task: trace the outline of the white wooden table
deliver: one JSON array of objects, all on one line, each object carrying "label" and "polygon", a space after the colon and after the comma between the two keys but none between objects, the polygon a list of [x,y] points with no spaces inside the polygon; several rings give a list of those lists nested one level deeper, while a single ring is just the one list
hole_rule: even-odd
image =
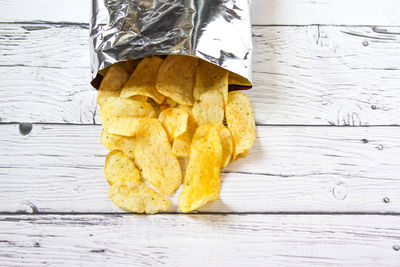
[{"label": "white wooden table", "polygon": [[400,266],[400,0],[394,0],[275,0],[255,1],[253,10],[254,62],[254,88],[247,92],[254,106],[258,133],[258,138],[248,157],[239,160],[223,170],[221,199],[200,209],[199,214],[185,215],[176,212],[177,196],[169,213],[150,216],[127,214],[115,207],[107,196],[108,185],[101,172],[107,150],[100,145],[100,127],[95,100],[96,92],[89,84],[88,35],[90,0],[2,0],[0,6],[0,266],[76,265],[85,266],[155,266],[164,264],[174,266]]}]

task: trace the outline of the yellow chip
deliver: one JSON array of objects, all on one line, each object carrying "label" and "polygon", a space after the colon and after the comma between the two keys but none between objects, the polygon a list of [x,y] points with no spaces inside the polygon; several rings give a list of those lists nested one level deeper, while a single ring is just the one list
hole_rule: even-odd
[{"label": "yellow chip", "polygon": [[126,179],[129,180],[134,180],[140,182],[141,178],[139,172],[131,159],[121,151],[117,150],[112,150],[108,155],[105,162],[104,169],[104,173],[107,180],[110,185],[114,184],[118,180]]},{"label": "yellow chip", "polygon": [[179,198],[179,209],[183,212],[189,212],[198,208],[208,202],[219,198],[220,182],[220,172],[222,153],[222,147],[219,135],[218,130],[214,124],[208,123],[200,126],[197,130],[193,137],[190,151],[190,155],[187,167],[181,195]]},{"label": "yellow chip", "polygon": [[100,109],[100,116],[102,123],[104,129],[110,133],[115,134],[127,136],[133,136],[138,126],[141,117],[155,117],[156,113],[151,105],[151,104],[127,98],[117,97],[109,97],[103,104]]},{"label": "yellow chip", "polygon": [[179,163],[177,159],[172,153],[171,147],[166,133],[160,122],[156,119],[146,118],[142,118],[140,124],[140,126],[136,135],[133,139],[133,152],[135,161],[142,174],[143,178],[147,180],[163,194],[171,194],[181,185],[182,175]]},{"label": "yellow chip", "polygon": [[119,96],[122,88],[129,77],[129,72],[119,65],[111,65],[103,78],[98,91],[97,100],[97,104],[102,105],[105,100],[109,97],[115,96]]},{"label": "yellow chip", "polygon": [[111,134],[104,130],[103,129],[101,136],[101,143],[107,148],[112,151],[113,150],[120,150],[124,152],[130,159],[134,159],[133,149],[134,145],[134,140],[132,137],[128,137],[117,135]]},{"label": "yellow chip", "polygon": [[196,101],[193,107],[193,116],[198,125],[200,125],[208,122],[212,122],[223,123],[224,117],[224,108],[223,97],[218,91],[214,90],[212,91],[208,91],[204,93],[200,96],[200,99]]},{"label": "yellow chip", "polygon": [[194,100],[193,93],[193,88],[195,80],[195,74],[198,62],[196,58],[187,56],[169,55],[164,61],[159,70],[157,78],[156,87],[159,92],[177,102],[181,104],[188,105],[193,105]]},{"label": "yellow chip", "polygon": [[223,125],[219,123],[214,123],[218,130],[222,146],[222,152],[221,169],[227,166],[227,165],[230,161],[232,155],[233,149],[233,144],[231,134],[229,130]]},{"label": "yellow chip", "polygon": [[254,117],[252,109],[250,102],[248,98],[243,92],[239,91],[234,91],[228,93],[228,104],[226,107],[226,118],[229,129],[231,133],[234,146],[233,155],[234,160],[238,158],[246,155],[254,143],[256,138],[256,130]]},{"label": "yellow chip", "polygon": [[195,100],[199,100],[202,94],[206,93],[208,91],[216,91],[220,92],[223,97],[224,103],[227,104],[228,88],[228,82],[229,72],[221,67],[215,65],[205,61],[200,61],[196,74],[196,79],[195,86],[193,91]]},{"label": "yellow chip", "polygon": [[101,118],[119,118],[140,117],[155,117],[156,114],[151,104],[136,100],[128,98],[116,97],[109,97],[104,103],[101,107],[100,113]]},{"label": "yellow chip", "polygon": [[118,180],[113,184],[112,184],[109,190],[109,197],[113,200],[114,204],[123,209],[134,212],[139,213],[153,214],[162,211],[168,211],[170,204],[170,200],[155,191],[147,185],[139,181],[133,180]]},{"label": "yellow chip", "polygon": [[187,112],[181,109],[177,108],[169,108],[162,111],[159,116],[159,120],[164,128],[167,134],[168,138],[170,142],[175,138],[180,135],[186,132],[187,128],[188,120],[188,116],[189,116]]},{"label": "yellow chip", "polygon": [[130,73],[132,73],[134,71],[141,60],[142,59],[130,59],[132,60],[123,61],[124,65],[124,68]]},{"label": "yellow chip", "polygon": [[197,128],[197,124],[194,119],[193,116],[192,111],[192,107],[190,106],[182,105],[178,105],[177,108],[181,109],[187,112],[189,116],[188,117],[187,131],[184,133],[178,136],[173,140],[172,151],[173,155],[177,156],[178,157],[189,157],[190,151],[190,147],[192,139],[192,137],[195,132]]},{"label": "yellow chip", "polygon": [[119,150],[120,148],[121,136],[115,135],[109,133],[103,129],[101,135],[101,143],[107,148],[111,151],[114,150]]},{"label": "yellow chip", "polygon": [[120,97],[129,97],[137,95],[141,95],[149,97],[153,99],[160,104],[164,101],[165,97],[156,90],[155,83],[158,71],[164,59],[156,56],[143,58],[125,84],[121,92]]},{"label": "yellow chip", "polygon": [[172,154],[177,157],[189,157],[190,152],[190,148],[192,137],[189,132],[186,132],[177,137],[173,140],[172,150]]},{"label": "yellow chip", "polygon": [[173,100],[169,98],[166,98],[163,103],[163,105],[167,106],[171,108],[175,107],[177,104],[178,103]]},{"label": "yellow chip", "polygon": [[232,85],[236,85],[251,88],[252,85],[251,84],[247,79],[235,73],[231,72],[229,74],[229,84]]},{"label": "yellow chip", "polygon": [[147,102],[148,98],[147,96],[141,95],[136,95],[128,98],[130,98],[130,99],[139,101],[143,102]]}]

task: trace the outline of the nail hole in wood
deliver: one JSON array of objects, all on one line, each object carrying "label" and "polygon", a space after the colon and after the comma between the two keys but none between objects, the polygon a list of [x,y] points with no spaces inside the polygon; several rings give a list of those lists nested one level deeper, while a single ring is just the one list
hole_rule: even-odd
[{"label": "nail hole in wood", "polygon": [[34,242],[34,247],[40,247],[40,243],[38,242]]},{"label": "nail hole in wood", "polygon": [[368,41],[364,41],[362,42],[363,46],[368,46],[369,44],[369,42]]},{"label": "nail hole in wood", "polygon": [[31,123],[21,123],[20,122],[19,127],[20,134],[24,135],[24,136],[29,134],[32,130],[33,127]]},{"label": "nail hole in wood", "polygon": [[370,142],[366,139],[364,138],[360,140],[362,141],[360,142],[366,143]]},{"label": "nail hole in wood", "polygon": [[35,214],[39,212],[38,208],[32,203],[30,201],[26,201],[19,206],[17,210],[17,213],[24,214]]},{"label": "nail hole in wood", "polygon": [[383,150],[383,146],[384,145],[380,144],[376,147],[378,150]]},{"label": "nail hole in wood", "polygon": [[106,252],[106,249],[93,249],[91,250],[90,251],[90,252],[95,253],[102,253]]},{"label": "nail hole in wood", "polygon": [[333,187],[333,192],[332,192],[334,197],[338,200],[344,200],[347,196],[347,188],[343,183],[339,183]]},{"label": "nail hole in wood", "polygon": [[383,199],[384,203],[390,203],[390,199],[388,197],[384,197]]},{"label": "nail hole in wood", "polygon": [[371,105],[371,109],[374,110],[378,109],[377,108],[377,106],[375,105]]},{"label": "nail hole in wood", "polygon": [[395,245],[393,245],[393,249],[396,251],[399,251],[400,250],[400,246],[397,244]]}]

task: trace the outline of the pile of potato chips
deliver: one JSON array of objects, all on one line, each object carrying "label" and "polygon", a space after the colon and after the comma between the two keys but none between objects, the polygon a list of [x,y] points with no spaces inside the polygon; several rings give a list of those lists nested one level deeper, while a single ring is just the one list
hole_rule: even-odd
[{"label": "pile of potato chips", "polygon": [[[101,143],[111,151],[107,156],[104,168],[105,176],[110,185],[109,196],[118,207],[134,212],[151,214],[169,210],[170,201],[166,196],[174,193],[184,181],[179,201],[179,209],[183,212],[190,212],[211,201],[219,198],[221,169],[225,167],[230,161],[246,155],[256,139],[256,131],[253,113],[248,97],[241,91],[227,92],[230,79],[229,71],[207,62],[193,57],[172,55],[165,57],[156,56],[114,64],[107,69],[99,89],[97,101],[100,106],[100,115],[103,127]],[[180,161],[187,159],[186,169],[182,172]]]}]

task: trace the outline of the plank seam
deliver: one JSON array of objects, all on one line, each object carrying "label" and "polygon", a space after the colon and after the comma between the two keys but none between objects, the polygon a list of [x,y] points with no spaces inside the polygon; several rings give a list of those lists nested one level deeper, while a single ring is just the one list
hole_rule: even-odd
[{"label": "plank seam", "polygon": [[[355,215],[366,216],[370,215],[389,216],[400,216],[400,212],[336,212],[291,212],[279,211],[275,212],[270,212],[195,212],[186,214],[178,212],[161,212],[157,214],[153,214],[153,216],[162,215],[179,215],[183,216],[188,215],[308,215],[312,216],[327,215]],[[137,215],[148,216],[145,214],[141,214],[126,212],[36,212],[32,213],[16,212],[0,212],[0,216],[7,216],[11,215],[20,216],[25,216],[29,215],[33,216],[46,215],[74,215],[78,216],[83,215],[107,215],[124,216]]]},{"label": "plank seam", "polygon": [[[337,125],[317,124],[313,124],[309,125],[305,124],[268,124],[256,123],[256,126],[267,127],[326,127],[349,128],[361,128],[384,127],[400,127],[400,124],[390,124],[382,125],[378,124],[366,125]],[[8,122],[1,122],[0,120],[0,126],[3,125],[18,125],[24,123],[35,125],[55,125],[78,126],[100,126],[103,124],[87,123],[71,123],[43,122],[18,122],[14,121]]]},{"label": "plank seam", "polygon": [[[347,27],[377,27],[375,26],[384,27],[400,27],[400,25],[394,24],[327,24],[321,23],[323,24],[318,24],[312,23],[314,24],[252,24],[253,27],[303,27],[316,26]],[[76,26],[88,29],[90,24],[88,23],[70,22],[58,21],[60,22],[47,21],[35,20],[33,21],[0,21],[0,24],[16,24],[27,25],[31,24],[36,25],[44,25],[69,26]]]}]

